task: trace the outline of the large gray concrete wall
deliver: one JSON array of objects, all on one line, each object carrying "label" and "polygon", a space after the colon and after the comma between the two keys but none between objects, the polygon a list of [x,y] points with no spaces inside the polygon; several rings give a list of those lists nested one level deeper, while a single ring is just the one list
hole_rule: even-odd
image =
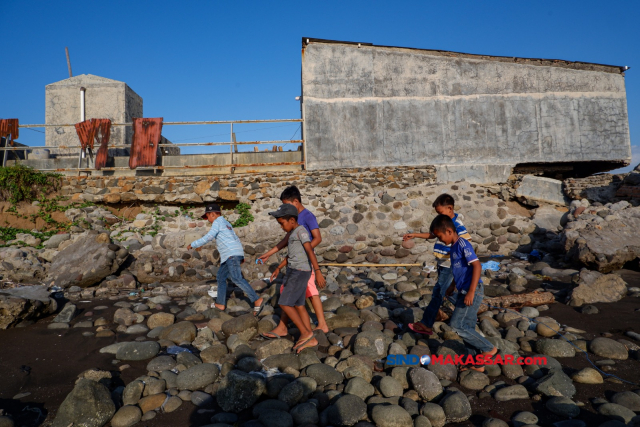
[{"label": "large gray concrete wall", "polygon": [[473,165],[477,171],[489,169],[488,176],[505,171],[519,163],[592,161],[630,161],[630,145],[624,76],[613,67],[593,67],[587,70],[519,63],[418,50],[335,43],[310,42],[303,50],[302,65],[303,110],[308,169],[405,165],[439,165],[447,179],[464,178],[465,165]]},{"label": "large gray concrete wall", "polygon": [[[143,102],[141,97],[128,87],[125,83],[92,75],[80,75],[45,86],[45,120],[47,124],[74,124],[81,121],[80,100],[80,88],[85,86],[85,119],[98,118],[106,118],[111,119],[112,123],[120,123],[131,122],[132,117],[143,117]],[[61,146],[76,146],[80,144],[76,131],[74,127],[46,127],[45,144],[53,148],[52,153],[59,155],[77,155],[80,149],[62,150],[54,148]],[[111,126],[110,145],[131,145],[133,131],[132,127],[116,126]],[[128,153],[128,149],[110,149],[110,155],[124,155]]]}]

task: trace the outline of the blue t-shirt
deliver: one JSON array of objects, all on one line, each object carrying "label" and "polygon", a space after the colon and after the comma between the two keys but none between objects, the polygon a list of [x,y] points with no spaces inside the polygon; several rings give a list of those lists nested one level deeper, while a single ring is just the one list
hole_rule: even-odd
[{"label": "blue t-shirt", "polygon": [[[470,242],[463,238],[459,238],[450,248],[450,253],[452,273],[455,281],[458,292],[467,291],[470,287],[472,277],[473,269],[471,265],[472,262],[479,262],[477,257]],[[483,283],[480,279],[478,283]]]},{"label": "blue t-shirt", "polygon": [[297,219],[298,224],[306,228],[309,234],[310,238],[312,238],[312,230],[319,229],[319,226],[316,218],[312,212],[305,208],[298,215],[298,221]]}]

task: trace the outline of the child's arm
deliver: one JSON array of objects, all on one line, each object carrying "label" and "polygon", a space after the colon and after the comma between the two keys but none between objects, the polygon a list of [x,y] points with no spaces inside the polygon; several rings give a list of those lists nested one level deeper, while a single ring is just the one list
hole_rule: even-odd
[{"label": "child's arm", "polygon": [[322,241],[321,233],[320,232],[318,228],[311,230],[311,235],[312,239],[310,243],[312,248],[314,248],[318,246]]},{"label": "child's arm", "polygon": [[269,257],[273,255],[281,250],[286,246],[287,246],[290,233],[287,233],[283,239],[273,248],[269,250],[269,251],[261,256],[258,257],[257,260],[261,260],[262,262],[263,263],[267,261]]},{"label": "child's arm", "polygon": [[453,280],[452,282],[448,289],[446,290],[445,295],[447,297],[451,296],[453,293],[455,289],[455,283]]},{"label": "child's arm", "polygon": [[481,263],[477,260],[471,263],[472,269],[473,269],[472,274],[470,287],[464,300],[466,306],[471,306],[473,303],[475,291],[479,281],[481,273]]},{"label": "child's arm", "polygon": [[212,226],[208,233],[201,238],[196,240],[187,246],[187,250],[196,249],[211,241],[216,239],[219,230],[216,225],[212,225]]},{"label": "child's arm", "polygon": [[436,236],[431,233],[408,233],[403,236],[403,241],[404,241],[415,238],[430,239],[432,239],[436,237]]},{"label": "child's arm", "polygon": [[278,266],[271,275],[270,280],[272,282],[276,279],[280,272],[282,268],[283,268],[287,265],[288,259],[289,258],[285,258]]},{"label": "child's arm", "polygon": [[323,289],[326,285],[326,282],[320,270],[318,262],[316,257],[314,253],[310,242],[303,243],[303,245],[315,272],[316,282],[319,288]]}]

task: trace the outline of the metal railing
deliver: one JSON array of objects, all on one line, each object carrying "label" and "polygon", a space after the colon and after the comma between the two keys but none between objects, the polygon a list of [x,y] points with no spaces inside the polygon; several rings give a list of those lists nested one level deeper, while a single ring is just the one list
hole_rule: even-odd
[{"label": "metal railing", "polygon": [[[238,153],[237,147],[241,145],[269,145],[280,146],[288,144],[304,144],[305,140],[268,140],[246,141],[236,141],[233,129],[234,124],[249,124],[295,122],[303,122],[303,119],[273,119],[269,120],[239,120],[217,121],[190,121],[162,122],[163,126],[168,125],[213,125],[230,124],[230,142],[209,142],[158,144],[159,147],[183,147],[206,146],[230,146],[230,153],[231,159],[230,164],[217,165],[177,166],[156,166],[138,167],[134,170],[154,170],[187,169],[230,168],[230,173],[234,172],[235,168],[250,167],[287,166],[295,165],[306,166],[306,158],[298,162],[255,163],[249,164],[234,162],[234,153]],[[6,166],[7,154],[11,151],[30,151],[40,149],[60,150],[67,149],[80,149],[80,158],[85,158],[81,145],[33,146],[8,146],[8,141],[4,147],[0,147],[2,154],[2,167]],[[70,168],[38,169],[44,171],[69,172],[90,172],[96,170],[88,167],[82,168],[80,162],[77,168]],[[74,127],[75,127],[75,124],[19,124],[20,128]],[[103,167],[100,171],[132,170],[127,167]],[[114,144],[106,146],[108,149],[123,148],[131,148],[132,145]],[[112,123],[111,126],[120,126],[131,127],[134,123]],[[6,137],[5,141],[11,139]]]}]

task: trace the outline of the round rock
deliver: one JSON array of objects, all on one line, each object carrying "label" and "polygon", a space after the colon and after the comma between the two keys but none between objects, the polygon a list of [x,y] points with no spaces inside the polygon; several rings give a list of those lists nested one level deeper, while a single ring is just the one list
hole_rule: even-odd
[{"label": "round rock", "polygon": [[372,419],[377,426],[382,427],[413,427],[413,421],[410,414],[400,406],[396,405],[375,405],[371,413]]},{"label": "round rock", "polygon": [[218,367],[215,365],[207,363],[201,363],[179,373],[177,379],[177,388],[181,390],[190,390],[192,391],[202,389],[211,384],[217,379],[220,372]]},{"label": "round rock", "polygon": [[141,410],[136,406],[127,405],[119,409],[111,420],[111,427],[130,427],[137,423],[141,420],[142,414]]}]

